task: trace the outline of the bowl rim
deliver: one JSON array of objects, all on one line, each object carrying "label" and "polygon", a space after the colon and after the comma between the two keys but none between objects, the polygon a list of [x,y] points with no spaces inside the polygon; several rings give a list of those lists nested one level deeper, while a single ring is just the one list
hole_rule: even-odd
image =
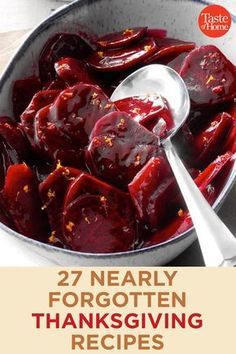
[{"label": "bowl rim", "polygon": [[[150,252],[168,245],[176,243],[190,236],[194,233],[194,228],[193,226],[188,230],[177,236],[160,243],[128,251],[121,252],[107,253],[80,252],[61,248],[35,240],[21,234],[0,222],[0,228],[8,234],[27,244],[42,248],[50,252],[52,251],[69,255],[74,257],[95,258],[109,258],[111,257],[116,258],[134,256],[143,253]],[[44,32],[53,23],[75,8],[79,8],[89,4],[101,1],[102,0],[76,0],[60,8],[40,23],[39,25],[32,29],[23,43],[19,47],[7,65],[0,78],[0,94],[4,88],[4,85],[11,73],[12,69],[19,59],[23,56],[24,52],[32,42],[37,37],[39,33]],[[230,192],[236,180],[236,158],[234,153],[234,163],[231,170],[230,175],[216,200],[215,201],[212,206],[214,210],[218,211],[222,205],[225,199]],[[203,0],[187,0],[185,1],[208,5],[213,4]],[[233,22],[236,22],[236,17],[232,16]]]}]

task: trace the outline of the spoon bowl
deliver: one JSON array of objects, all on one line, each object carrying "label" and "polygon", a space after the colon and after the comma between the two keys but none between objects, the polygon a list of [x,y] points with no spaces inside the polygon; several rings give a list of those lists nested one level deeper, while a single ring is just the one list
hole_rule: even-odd
[{"label": "spoon bowl", "polygon": [[177,72],[171,68],[160,64],[151,64],[139,69],[130,75],[117,86],[111,97],[112,102],[128,97],[146,95],[161,94],[168,102],[174,123],[173,128],[169,130],[165,136],[171,138],[182,126],[188,117],[190,109],[190,98],[185,83]]}]

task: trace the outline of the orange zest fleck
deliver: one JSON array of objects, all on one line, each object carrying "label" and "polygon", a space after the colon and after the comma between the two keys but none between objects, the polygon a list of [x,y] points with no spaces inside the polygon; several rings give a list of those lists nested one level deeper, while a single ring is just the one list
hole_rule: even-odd
[{"label": "orange zest fleck", "polygon": [[141,158],[139,154],[135,157],[135,161],[134,164],[135,166],[139,166],[141,162]]},{"label": "orange zest fleck", "polygon": [[86,217],[83,219],[87,222],[86,223],[90,224],[90,219],[89,221],[88,217]]},{"label": "orange zest fleck", "polygon": [[26,185],[23,187],[23,191],[26,193],[30,192],[29,191],[29,187],[30,186]]},{"label": "orange zest fleck", "polygon": [[98,95],[95,91],[92,95],[92,98],[95,99]]},{"label": "orange zest fleck", "polygon": [[141,109],[137,107],[133,109],[132,108],[131,112],[137,114],[139,114],[141,110]]},{"label": "orange zest fleck", "polygon": [[133,34],[134,32],[134,30],[132,29],[125,29],[122,34],[124,35],[129,34]]},{"label": "orange zest fleck", "polygon": [[72,221],[69,221],[67,225],[66,224],[66,229],[70,232],[72,232],[73,228],[75,225]]},{"label": "orange zest fleck", "polygon": [[147,51],[149,51],[151,49],[151,45],[146,45],[145,47],[144,45],[144,50]]},{"label": "orange zest fleck", "polygon": [[207,85],[212,81],[215,80],[213,76],[211,75],[210,75],[206,82],[206,86]]},{"label": "orange zest fleck", "polygon": [[107,202],[107,198],[105,196],[101,196],[100,199],[100,200],[102,203],[106,203]]},{"label": "orange zest fleck", "polygon": [[73,97],[74,97],[74,93],[72,92],[65,92],[64,94],[63,92],[62,98],[63,100],[67,100]]},{"label": "orange zest fleck", "polygon": [[112,103],[107,103],[104,108],[106,109],[110,109],[113,105]]},{"label": "orange zest fleck", "polygon": [[61,160],[57,160],[56,169],[58,169],[64,166],[61,165]]},{"label": "orange zest fleck", "polygon": [[55,243],[56,241],[56,231],[52,231],[50,236],[49,239],[50,244],[51,243]]},{"label": "orange zest fleck", "polygon": [[118,129],[123,127],[125,123],[125,119],[123,118],[121,118],[121,119],[117,126]]},{"label": "orange zest fleck", "polygon": [[47,195],[49,199],[54,198],[56,194],[54,190],[53,192],[50,188],[47,193]]},{"label": "orange zest fleck", "polygon": [[111,137],[105,136],[104,135],[104,140],[107,145],[111,147],[113,146],[113,139]]}]

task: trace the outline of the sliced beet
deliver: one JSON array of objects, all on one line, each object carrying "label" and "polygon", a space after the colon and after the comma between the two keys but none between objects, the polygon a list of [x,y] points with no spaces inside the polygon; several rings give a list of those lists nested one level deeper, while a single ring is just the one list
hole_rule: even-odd
[{"label": "sliced beet", "polygon": [[0,117],[0,135],[5,142],[6,142],[11,159],[13,163],[18,163],[19,161],[23,161],[27,160],[30,154],[30,147],[21,127],[19,124],[13,121],[8,117]]},{"label": "sliced beet", "polygon": [[63,33],[59,33],[49,40],[44,47],[40,55],[39,62],[39,66],[40,76],[43,82],[48,82],[54,80],[55,78],[54,64],[62,57],[70,57],[78,59],[85,59],[89,54],[91,50],[89,46],[79,35],[73,34]]},{"label": "sliced beet", "polygon": [[71,58],[63,58],[56,62],[55,65],[55,70],[58,76],[59,77],[70,86],[75,84],[81,82],[89,84],[95,84],[95,81],[88,69],[88,65],[83,61],[77,59]]},{"label": "sliced beet", "polygon": [[16,162],[18,155],[13,154],[13,156],[8,152],[10,152],[6,143],[3,139],[0,139],[0,191],[3,187],[5,182],[5,177],[9,166],[15,163],[19,163],[21,162],[20,160]]},{"label": "sliced beet", "polygon": [[[210,204],[213,204],[217,196],[217,191],[215,182],[218,178],[221,173],[227,168],[232,159],[232,153],[227,153],[220,156],[214,161],[202,172],[196,177],[194,181]],[[149,239],[145,242],[143,246],[149,246],[161,243],[178,236],[190,229],[193,226],[191,218],[188,212],[184,210],[180,209],[175,217],[164,226],[157,231],[153,233]]]},{"label": "sliced beet", "polygon": [[228,152],[218,157],[210,164],[205,168],[205,170],[201,172],[195,180],[195,182],[200,189],[202,190],[206,188],[207,186],[211,184],[218,175],[225,167],[231,160],[233,156],[231,152]]},{"label": "sliced beet", "polygon": [[86,173],[82,173],[77,177],[75,179],[71,184],[68,189],[64,203],[65,207],[79,197],[85,194],[88,195],[94,195],[99,196],[105,200],[108,200],[110,204],[117,208],[123,217],[129,219],[131,224],[133,223],[133,209],[131,205],[131,200],[129,194],[125,193],[119,189],[116,188]]},{"label": "sliced beet", "polygon": [[195,135],[194,140],[195,148],[197,153],[197,157],[196,164],[199,166],[205,166],[216,157],[221,150],[225,140],[226,140],[230,130],[232,126],[232,117],[227,113],[221,113],[216,115],[212,121],[196,136]]},{"label": "sliced beet", "polygon": [[104,201],[100,196],[81,196],[67,206],[64,212],[63,219],[63,229],[66,242],[73,250],[78,251],[96,253],[103,253],[127,251],[134,248],[135,238],[135,230],[128,225],[126,221],[118,211],[109,201]]},{"label": "sliced beet", "polygon": [[165,38],[167,34],[167,30],[163,29],[155,28],[148,28],[146,32],[146,36],[151,37],[153,37],[155,39]]},{"label": "sliced beet", "polygon": [[137,214],[140,219],[152,229],[155,229],[162,224],[168,213],[168,207],[172,198],[179,192],[174,178],[166,161],[163,157],[158,157],[156,158],[151,158],[147,164],[143,168],[134,178],[132,182],[128,186],[130,194],[136,208]]},{"label": "sliced beet", "polygon": [[34,122],[36,114],[40,109],[52,103],[58,95],[60,92],[60,90],[42,90],[44,91],[40,91],[34,95],[31,101],[28,106],[22,114],[21,117],[21,121],[23,129],[32,147],[33,146],[34,148],[35,143],[34,138],[35,140],[34,131]]},{"label": "sliced beet", "polygon": [[77,147],[83,147],[87,145],[89,140],[89,136],[96,122],[102,117],[108,113],[116,111],[116,107],[103,92],[98,86],[81,83],[61,92],[50,108],[48,114],[48,121],[53,124],[59,129],[61,133],[69,137]]},{"label": "sliced beet", "polygon": [[[85,196],[94,196],[98,197],[99,202],[102,202],[105,208],[110,208],[110,212],[114,213],[114,218],[116,218],[116,215],[123,219],[121,225],[126,225],[126,230],[130,230],[128,233],[129,236],[131,230],[133,237],[132,243],[134,243],[135,226],[135,222],[134,209],[131,202],[129,194],[125,193],[120,190],[89,175],[85,173],[83,173],[77,176],[74,181],[70,184],[65,198],[64,206],[65,210],[72,204],[77,200],[81,199]],[[117,252],[120,249],[116,249]],[[123,232],[122,230],[119,232]]]},{"label": "sliced beet", "polygon": [[176,237],[180,235],[188,230],[193,226],[192,221],[190,216],[189,213],[184,211],[180,210],[179,215],[171,220],[170,222],[159,230],[153,233],[149,239],[145,242],[143,246],[146,247],[154,245],[159,244],[166,241]]},{"label": "sliced beet", "polygon": [[181,53],[176,55],[176,54],[171,55],[164,57],[163,56],[163,60],[160,60],[160,63],[168,66],[175,70],[175,71],[179,73],[180,70],[186,57],[189,55],[189,52],[183,52]]},{"label": "sliced beet", "polygon": [[79,146],[74,144],[70,137],[66,133],[59,129],[55,122],[50,122],[50,110],[52,107],[52,105],[48,105],[37,112],[35,119],[35,147],[41,158],[47,161],[52,162],[59,160],[65,165],[71,158],[73,162],[73,166],[82,166],[84,162],[84,151]]},{"label": "sliced beet", "polygon": [[65,81],[58,77],[54,80],[46,83],[44,83],[43,88],[43,90],[63,90],[67,88],[68,86],[65,82]]},{"label": "sliced beet", "polygon": [[180,74],[184,80],[187,86],[193,106],[211,105],[231,100],[236,96],[236,71],[235,67],[223,54],[218,48],[212,45],[203,46],[192,51],[185,59],[181,69]]},{"label": "sliced beet", "polygon": [[145,38],[128,48],[117,49],[113,49],[102,51],[97,51],[93,53],[90,57],[88,61],[92,68],[99,71],[104,71],[104,72],[125,70],[143,61],[153,55],[157,50],[157,46],[155,42],[152,38]]},{"label": "sliced beet", "polygon": [[172,55],[176,55],[176,56],[183,52],[188,52],[194,49],[195,47],[195,43],[193,42],[187,42],[173,38],[155,38],[156,46],[157,44],[158,49],[154,54],[147,59],[145,60],[145,64],[150,64],[156,62],[161,59],[168,56]]},{"label": "sliced beet", "polygon": [[123,112],[114,112],[105,116],[98,121],[92,133],[91,138],[92,140],[88,148],[86,159],[88,166],[95,175],[104,180],[119,187],[127,187],[128,184],[153,155],[154,156],[160,153],[159,140],[156,136],[130,118],[129,115]]},{"label": "sliced beet", "polygon": [[84,149],[87,145],[89,141],[89,136],[97,120],[109,112],[115,111],[116,107],[108,98],[98,86],[91,85],[80,83],[61,92],[51,105],[46,106],[37,113],[35,119],[35,135],[34,140],[36,148],[41,152],[41,156],[52,162],[59,159],[66,165],[77,167],[83,167],[84,161]]},{"label": "sliced beet", "polygon": [[7,173],[9,166],[22,163],[22,162],[27,160],[30,156],[30,147],[18,123],[14,122],[8,117],[0,117],[0,189],[2,189],[4,185],[5,181],[5,177]]},{"label": "sliced beet", "polygon": [[167,102],[164,98],[159,95],[153,95],[135,96],[122,99],[115,102],[116,107],[121,111],[128,113],[134,120],[138,122],[149,130],[155,133],[160,125],[163,120],[164,122],[164,128],[160,132],[159,136],[163,137],[167,131],[173,127],[173,120]]},{"label": "sliced beet", "polygon": [[39,191],[40,195],[43,205],[42,209],[46,210],[53,235],[57,238],[62,239],[62,233],[61,224],[64,201],[69,186],[76,177],[81,174],[81,171],[76,169],[65,167],[59,167],[50,174],[39,186]]},{"label": "sliced beet", "polygon": [[119,48],[127,47],[128,46],[134,42],[142,38],[145,34],[147,30],[147,27],[138,27],[136,28],[129,28],[119,32],[109,33],[101,37],[97,40],[97,44],[100,48],[104,49]]},{"label": "sliced beet", "polygon": [[26,108],[30,102],[35,93],[41,90],[42,86],[40,81],[38,77],[34,76],[24,79],[15,81],[13,88],[13,94],[12,98],[13,102],[13,112],[15,117],[17,121],[19,120],[22,113]]},{"label": "sliced beet", "polygon": [[0,222],[4,224],[10,228],[16,231],[17,231],[15,226],[12,220],[10,215],[7,210],[7,206],[3,199],[1,193],[0,196]]},{"label": "sliced beet", "polygon": [[222,185],[225,181],[225,177],[222,177],[231,165],[232,163],[232,153],[227,153],[218,157],[205,168],[194,180],[196,184],[208,202],[211,206],[215,201]]},{"label": "sliced beet", "polygon": [[46,217],[41,209],[41,202],[39,197],[36,177],[30,168],[24,164],[17,164],[9,167],[7,173],[4,187],[1,193],[4,201],[6,203],[8,211],[18,231],[24,235],[33,239],[43,241],[47,241],[48,233],[49,231]]},{"label": "sliced beet", "polygon": [[230,151],[235,154],[236,150],[236,105],[234,102],[233,104],[230,108],[229,112],[232,118],[232,127],[227,137],[227,139],[224,143],[222,147],[222,153],[227,152],[225,151]]}]

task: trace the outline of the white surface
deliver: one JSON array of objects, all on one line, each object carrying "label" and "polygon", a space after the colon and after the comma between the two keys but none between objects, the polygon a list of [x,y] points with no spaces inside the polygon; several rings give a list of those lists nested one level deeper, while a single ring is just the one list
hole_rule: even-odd
[{"label": "white surface", "polygon": [[6,32],[14,30],[18,30],[32,28],[40,22],[51,13],[55,9],[72,1],[70,0],[7,0],[0,0],[0,12],[1,16],[0,27],[0,32]]},{"label": "white surface", "polygon": [[1,241],[0,246],[0,266],[13,266],[11,267],[18,266],[36,266],[39,264],[33,260],[23,253],[22,253],[20,249],[16,247],[15,246],[10,237],[7,236],[0,231],[0,237]]}]

